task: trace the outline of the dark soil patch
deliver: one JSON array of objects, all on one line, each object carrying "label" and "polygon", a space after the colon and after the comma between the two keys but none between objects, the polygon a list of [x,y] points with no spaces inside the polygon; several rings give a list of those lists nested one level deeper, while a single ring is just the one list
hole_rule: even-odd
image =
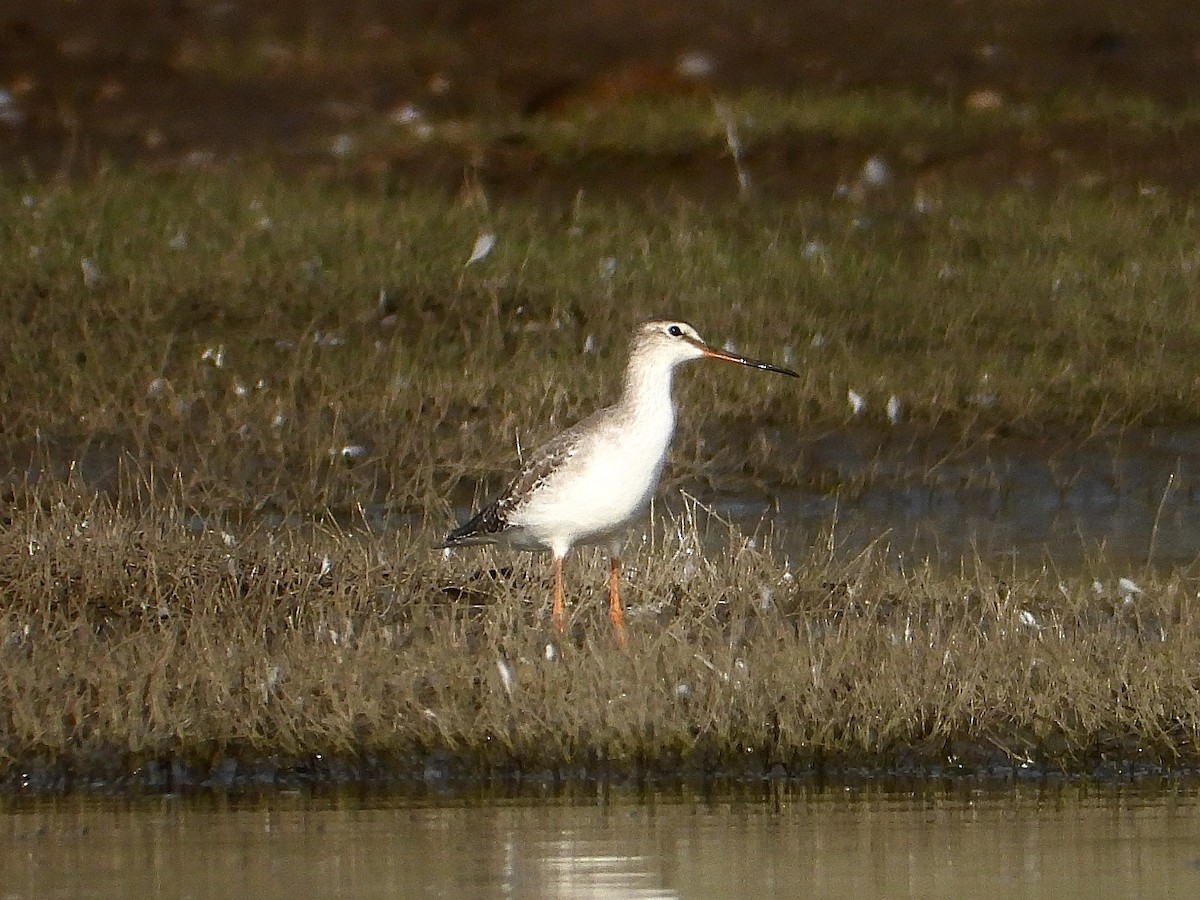
[{"label": "dark soil patch", "polygon": [[[900,89],[960,107],[975,91],[994,91],[1003,103],[1099,93],[1146,98],[1171,109],[1194,102],[1200,92],[1200,21],[1191,2],[1159,0],[1141,4],[983,2],[966,4],[945,0],[890,6],[858,0],[782,4],[767,2],[585,0],[565,7],[540,0],[513,3],[444,0],[398,4],[315,4],[291,0],[258,3],[125,0],[80,4],[59,0],[33,5],[0,2],[0,86],[12,95],[14,115],[0,123],[0,167],[38,175],[85,172],[106,161],[146,161],[169,165],[262,155],[296,171],[329,164],[328,141],[338,130],[413,102],[434,118],[600,108],[631,95],[697,90],[697,80],[679,76],[678,61],[687,53],[712,65],[698,89],[732,95],[749,89],[834,91],[858,88]],[[1194,185],[1200,154],[1194,133],[1100,134],[1066,128],[1043,135],[1006,135],[914,166],[916,176],[933,170],[972,182],[1054,184],[1062,175],[1095,172],[1102,177]],[[485,151],[476,158],[419,157],[389,162],[393,178],[458,188],[466,168],[478,168],[487,185],[520,193],[596,187],[628,191],[651,186],[720,197],[733,192],[727,161],[714,151],[713,158],[596,158],[582,169],[554,167],[527,153]],[[832,175],[853,171],[870,149],[834,140],[761,146],[749,162],[762,189],[786,195],[829,190]]]}]

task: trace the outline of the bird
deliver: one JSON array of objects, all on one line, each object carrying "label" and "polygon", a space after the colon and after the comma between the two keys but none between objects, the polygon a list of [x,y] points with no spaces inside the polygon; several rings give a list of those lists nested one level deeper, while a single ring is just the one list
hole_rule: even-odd
[{"label": "bird", "polygon": [[708,345],[691,325],[681,321],[654,320],[638,325],[632,336],[620,399],[563,431],[526,457],[522,466],[503,491],[446,536],[441,549],[496,543],[517,549],[552,553],[553,560],[553,625],[560,636],[567,630],[562,564],[574,546],[606,545],[609,553],[609,612],[618,645],[627,647],[624,607],[620,596],[621,536],[630,524],[645,513],[661,477],[677,420],[671,385],[676,369],[686,362],[708,358],[798,378],[795,371]]}]

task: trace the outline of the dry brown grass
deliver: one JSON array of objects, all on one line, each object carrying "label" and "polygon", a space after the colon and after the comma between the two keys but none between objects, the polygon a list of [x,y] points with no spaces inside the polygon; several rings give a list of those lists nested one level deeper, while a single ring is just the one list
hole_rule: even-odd
[{"label": "dry brown grass", "polygon": [[382,536],[325,524],[234,535],[198,528],[170,502],[151,512],[111,504],[68,486],[21,492],[0,535],[4,604],[0,614],[0,766],[8,783],[45,787],[101,782],[161,787],[206,781],[223,785],[313,777],[503,775],[824,773],[863,767],[892,771],[991,773],[1064,771],[1111,775],[1198,764],[1200,626],[1186,578],[1145,582],[1139,595],[1046,577],[1009,584],[983,571],[951,578],[891,572],[868,553],[846,566],[817,555],[792,569],[736,533],[715,544],[696,509],[630,553],[631,646],[619,652],[604,622],[599,561],[585,553],[568,569],[575,616],[571,639],[549,651],[545,560],[485,551],[446,559],[429,548],[435,535],[423,530]]}]

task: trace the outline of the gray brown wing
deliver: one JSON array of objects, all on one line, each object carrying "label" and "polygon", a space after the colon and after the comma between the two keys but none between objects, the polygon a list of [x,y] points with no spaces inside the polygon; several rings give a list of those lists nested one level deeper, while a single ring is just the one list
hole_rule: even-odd
[{"label": "gray brown wing", "polygon": [[583,428],[577,426],[563,432],[533,453],[517,475],[500,495],[480,509],[470,520],[450,532],[442,546],[447,547],[464,544],[487,543],[510,527],[512,513],[543,488],[554,473],[580,449]]}]

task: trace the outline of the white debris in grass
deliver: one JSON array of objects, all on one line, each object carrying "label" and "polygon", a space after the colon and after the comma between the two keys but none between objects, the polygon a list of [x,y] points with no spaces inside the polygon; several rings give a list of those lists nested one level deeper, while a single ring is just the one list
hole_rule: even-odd
[{"label": "white debris in grass", "polygon": [[96,289],[103,283],[104,277],[102,270],[92,257],[85,257],[80,260],[80,267],[84,284],[89,289]]},{"label": "white debris in grass", "polygon": [[853,389],[849,389],[847,393],[848,401],[851,408],[851,412],[852,416],[859,416],[865,412],[867,405],[865,398],[859,393]]},{"label": "white debris in grass", "polygon": [[313,334],[313,343],[319,347],[324,348],[334,348],[343,346],[345,343],[345,339],[335,334],[318,331]]},{"label": "white debris in grass", "polygon": [[801,250],[801,257],[806,260],[826,261],[828,252],[827,246],[823,242],[816,240],[810,240],[804,244]]},{"label": "white debris in grass", "polygon": [[1134,581],[1126,577],[1121,577],[1118,581],[1118,586],[1122,594],[1131,595],[1138,595],[1144,593],[1143,589]]},{"label": "white debris in grass", "polygon": [[390,121],[396,124],[410,125],[424,119],[424,112],[412,102],[404,103],[392,110],[389,116]]},{"label": "white debris in grass", "polygon": [[865,187],[875,189],[882,188],[888,185],[892,179],[891,170],[885,160],[878,156],[872,156],[864,163],[860,175],[860,181]]},{"label": "white debris in grass", "polygon": [[469,257],[465,264],[469,266],[486,258],[494,249],[497,243],[497,236],[492,232],[484,232],[478,235],[474,243]]},{"label": "white debris in grass", "polygon": [[511,666],[503,657],[498,657],[496,663],[500,677],[502,686],[509,699],[511,699],[513,695],[515,684],[515,676]]},{"label": "white debris in grass", "polygon": [[224,344],[214,347],[210,347],[205,349],[202,353],[200,359],[203,361],[210,362],[215,368],[224,368],[226,361]]},{"label": "white debris in grass", "polygon": [[701,80],[710,77],[716,68],[713,58],[707,53],[700,51],[692,51],[680,55],[676,62],[675,69],[676,74],[685,79]]}]

